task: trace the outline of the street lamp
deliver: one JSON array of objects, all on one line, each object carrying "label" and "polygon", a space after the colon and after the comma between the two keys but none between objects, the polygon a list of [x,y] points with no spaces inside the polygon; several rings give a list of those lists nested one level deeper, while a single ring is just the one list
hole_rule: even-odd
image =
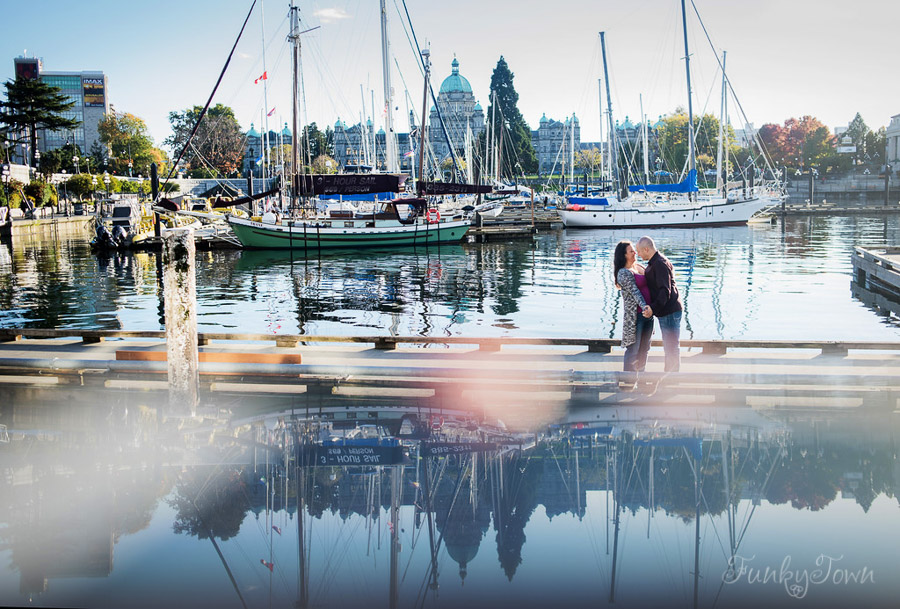
[{"label": "street lamp", "polygon": [[130,159],[128,163],[129,177],[132,177],[132,173],[133,163]]},{"label": "street lamp", "polygon": [[9,149],[12,145],[13,144],[9,141],[5,141],[4,144],[6,155],[5,153],[6,159],[6,163],[8,164],[11,162],[10,159]]},{"label": "street lamp", "polygon": [[76,173],[80,173],[79,168],[79,157],[75,154],[72,159],[75,166],[76,172]]},{"label": "street lamp", "polygon": [[67,193],[67,170],[62,168],[61,173],[63,174],[61,178],[63,184],[64,190],[64,198],[66,202],[66,214],[68,218],[70,215],[71,207],[69,204]]},{"label": "street lamp", "polygon": [[35,150],[35,175],[40,174],[40,163],[41,155],[39,150]]},{"label": "street lamp", "polygon": [[144,179],[141,173],[138,176],[138,201],[140,201],[142,193],[142,186]]},{"label": "street lamp", "polygon": [[110,177],[107,171],[105,171],[103,177],[103,181],[106,185],[107,199],[111,198],[110,197],[110,193],[109,189],[110,183]]},{"label": "street lamp", "polygon": [[91,175],[91,186],[92,184],[91,193],[91,201],[95,203],[95,192],[97,180],[95,175]]},{"label": "street lamp", "polygon": [[2,164],[2,179],[4,187],[4,192],[6,205],[9,206],[9,202],[8,185],[11,175],[10,168],[9,164]]}]

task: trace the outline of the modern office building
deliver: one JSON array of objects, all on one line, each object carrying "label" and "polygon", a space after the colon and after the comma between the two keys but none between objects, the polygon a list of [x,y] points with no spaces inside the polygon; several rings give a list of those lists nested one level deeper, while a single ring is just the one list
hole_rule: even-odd
[{"label": "modern office building", "polygon": [[[58,88],[75,105],[62,116],[79,121],[79,126],[72,130],[53,131],[38,129],[37,137],[38,149],[43,153],[63,146],[68,142],[75,144],[87,155],[95,142],[99,142],[98,124],[109,111],[109,104],[107,79],[102,71],[65,72],[44,70],[42,58],[21,56],[14,59],[15,73],[16,78],[38,79],[47,84]],[[23,159],[24,148],[16,151],[19,159]],[[19,139],[26,140],[25,134],[21,134]]]}]

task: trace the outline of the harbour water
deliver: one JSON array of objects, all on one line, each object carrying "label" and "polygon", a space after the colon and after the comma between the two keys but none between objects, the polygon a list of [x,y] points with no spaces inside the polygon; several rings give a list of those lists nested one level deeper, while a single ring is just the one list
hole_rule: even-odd
[{"label": "harbour water", "polygon": [[[609,339],[621,335],[620,300],[611,278],[612,252],[619,239],[637,239],[642,233],[573,230],[539,236],[534,244],[521,242],[464,245],[398,252],[330,252],[305,258],[274,251],[212,251],[197,254],[199,331],[335,335],[592,336]],[[649,232],[675,267],[686,310],[683,337],[701,339],[884,340],[900,339],[900,325],[895,317],[880,315],[850,295],[852,247],[898,243],[900,219],[896,216],[876,218],[850,217],[789,217],[783,223],[725,228],[672,229]],[[156,254],[140,253],[98,258],[90,253],[86,240],[72,239],[60,241],[28,241],[0,249],[0,326],[16,327],[160,330],[163,323]]]},{"label": "harbour water", "polygon": [[[66,394],[36,391],[29,402],[0,401],[0,606],[91,607],[381,607],[514,608],[549,607],[894,607],[900,588],[896,549],[900,544],[900,418],[892,409],[680,406],[564,407],[532,417],[513,403],[482,412],[388,406],[316,407],[238,398],[194,419],[171,418],[150,405],[149,392],[92,394],[86,389]],[[602,231],[570,231],[540,236],[535,243],[465,245],[399,253],[334,253],[302,259],[286,253],[225,251],[198,252],[198,318],[201,331],[366,335],[619,337],[621,308],[611,277],[612,251],[618,240],[642,235]],[[683,336],[694,338],[897,341],[900,324],[851,296],[851,248],[899,242],[899,218],[823,217],[733,228],[655,231],[650,233],[674,264],[687,309]],[[96,258],[82,239],[24,242],[0,249],[0,327],[158,330],[164,323],[155,253]]]},{"label": "harbour water", "polygon": [[167,423],[139,405],[107,400],[33,409],[2,404],[0,414],[18,424],[0,450],[0,605],[60,607],[475,607],[895,607],[900,571],[895,557],[900,535],[897,415],[890,412],[760,412],[749,409],[585,409],[564,413],[553,424],[515,433],[474,415],[409,413],[422,436],[377,447],[358,439],[347,449],[323,449],[322,438],[360,435],[397,411],[358,410],[359,427],[338,424],[302,410],[251,414],[236,408],[229,417],[193,425]]}]

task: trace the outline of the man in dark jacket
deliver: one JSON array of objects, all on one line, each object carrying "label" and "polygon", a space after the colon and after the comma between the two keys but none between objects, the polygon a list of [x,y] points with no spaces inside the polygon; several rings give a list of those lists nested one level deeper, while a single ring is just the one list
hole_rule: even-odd
[{"label": "man in dark jacket", "polygon": [[659,321],[665,356],[665,372],[678,371],[680,367],[679,341],[683,307],[678,289],[675,285],[672,265],[667,258],[657,251],[654,241],[648,235],[640,238],[636,244],[636,251],[647,263],[645,275],[650,292],[649,310],[645,310],[644,317],[655,315]]}]

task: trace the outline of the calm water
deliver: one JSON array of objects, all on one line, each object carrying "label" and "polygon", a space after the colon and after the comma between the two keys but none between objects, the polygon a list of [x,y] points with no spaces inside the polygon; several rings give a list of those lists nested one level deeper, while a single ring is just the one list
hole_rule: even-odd
[{"label": "calm water", "polygon": [[[399,253],[369,252],[362,254],[333,253],[305,260],[285,253],[224,251],[198,253],[198,317],[201,331],[223,331],[357,335],[579,336],[616,337],[621,335],[620,300],[611,277],[612,249],[621,238],[637,239],[641,233],[572,230],[540,237],[533,245],[524,243],[453,246]],[[900,217],[885,218],[850,217],[788,218],[784,225],[658,230],[650,233],[675,266],[686,308],[684,337],[708,339],[889,340],[900,338],[898,318],[880,315],[850,295],[851,253],[855,245],[876,246],[900,241]],[[0,249],[0,326],[157,330],[163,328],[157,277],[157,257],[152,252],[100,259],[90,254],[86,241],[73,240],[61,242],[28,242]]]},{"label": "calm water", "polygon": [[[423,607],[441,608],[622,607],[894,607],[900,590],[899,414],[873,411],[764,411],[736,408],[581,408],[558,413],[550,425],[510,416],[521,427],[510,429],[480,413],[335,408],[346,424],[306,411],[256,404],[249,395],[220,405],[201,420],[170,419],[148,402],[150,394],[14,392],[4,387],[0,405],[0,499],[0,606],[120,608]],[[280,333],[433,335],[620,336],[620,304],[610,276],[612,249],[619,239],[640,234],[571,231],[529,243],[463,246],[397,254],[330,255],[308,260],[264,252],[198,253],[199,320],[202,330]],[[675,265],[686,304],[686,334],[698,338],[899,339],[898,319],[881,315],[850,296],[851,247],[899,242],[899,220],[852,218],[789,219],[786,225],[653,232]],[[161,329],[156,256],[144,254],[102,259],[91,256],[84,241],[26,243],[0,249],[0,326]],[[382,444],[329,453],[322,443],[345,436],[377,437]],[[427,456],[441,445],[454,456]]]},{"label": "calm water", "polygon": [[[502,433],[483,420],[447,417],[438,425],[424,413],[431,438],[403,442],[404,466],[310,466],[302,451],[326,434],[342,434],[321,421],[285,413],[231,418],[170,426],[143,408],[105,400],[39,409],[0,405],[2,420],[17,422],[0,455],[0,606],[93,607],[471,607],[895,607],[900,581],[897,548],[900,543],[898,420],[895,414],[783,413],[778,418],[743,408],[719,412],[683,408],[681,419],[652,412],[610,408],[570,412],[557,424],[522,435],[502,434],[521,448],[424,457],[428,443],[441,439],[497,441]],[[365,410],[361,419],[393,415]]]}]

